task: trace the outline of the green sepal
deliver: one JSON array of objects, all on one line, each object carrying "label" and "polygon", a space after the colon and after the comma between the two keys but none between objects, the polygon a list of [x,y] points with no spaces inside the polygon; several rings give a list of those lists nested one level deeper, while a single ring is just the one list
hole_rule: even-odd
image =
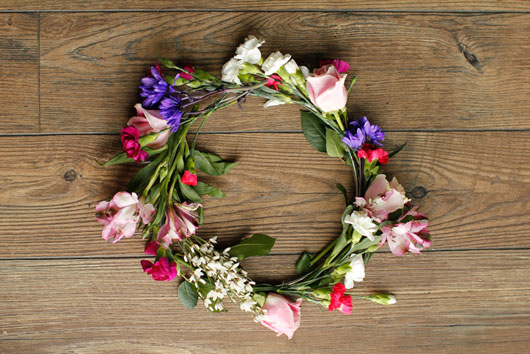
[{"label": "green sepal", "polygon": [[253,294],[252,299],[261,307],[263,307],[265,303],[266,299],[266,293],[262,292],[258,292]]},{"label": "green sepal", "polygon": [[155,262],[159,260],[164,257],[166,257],[166,249],[164,247],[160,246],[161,247],[158,247],[156,255]]}]

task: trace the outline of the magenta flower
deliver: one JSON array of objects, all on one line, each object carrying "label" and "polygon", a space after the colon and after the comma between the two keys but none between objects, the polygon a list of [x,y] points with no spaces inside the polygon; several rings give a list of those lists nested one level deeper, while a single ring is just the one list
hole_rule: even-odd
[{"label": "magenta flower", "polygon": [[349,71],[350,67],[349,63],[343,60],[337,59],[333,59],[335,60],[324,60],[319,63],[321,67],[325,65],[329,65],[330,64],[334,66],[336,66],[335,67],[339,73],[345,73]]},{"label": "magenta flower", "polygon": [[337,310],[349,316],[352,312],[353,307],[352,298],[350,295],[344,295],[346,289],[345,285],[341,283],[337,283],[332,289],[332,293],[330,295],[330,303],[328,307],[329,311]]},{"label": "magenta flower", "polygon": [[141,146],[139,142],[140,132],[138,129],[133,126],[128,126],[123,128],[121,132],[121,140],[123,148],[126,153],[127,157],[132,158],[137,162],[141,161],[145,161],[149,156],[147,152],[141,149]]},{"label": "magenta flower", "polygon": [[194,79],[192,75],[189,74],[196,72],[195,71],[193,65],[189,64],[186,64],[181,68],[185,70],[180,73],[180,77],[187,80],[192,80]]},{"label": "magenta flower", "polygon": [[148,224],[155,211],[154,207],[150,204],[144,204],[140,201],[135,193],[130,194],[127,192],[117,192],[110,202],[103,201],[98,203],[96,207],[96,212],[97,220],[104,225],[102,233],[103,239],[115,243],[124,237],[128,238],[133,236],[136,230],[137,223],[141,219],[144,224]]},{"label": "magenta flower", "polygon": [[173,207],[169,207],[166,211],[166,220],[164,224],[160,229],[157,236],[159,244],[166,248],[173,243],[174,240],[181,241],[195,234],[199,225],[199,217],[196,210],[203,205],[197,203],[186,203],[179,204],[175,203]]},{"label": "magenta flower", "polygon": [[[428,221],[424,215],[416,211],[418,207],[415,207],[402,215],[395,224],[386,225],[381,228],[382,232],[380,247],[386,242],[387,242],[392,253],[397,256],[400,256],[404,254],[408,251],[419,254],[424,248],[430,247],[431,243],[429,238]],[[412,219],[406,223],[401,221]]]},{"label": "magenta flower", "polygon": [[151,261],[145,260],[141,260],[141,265],[143,269],[147,274],[152,275],[153,279],[157,281],[170,281],[174,279],[178,275],[175,262],[170,263],[166,257],[162,257],[157,261],[153,264]]}]

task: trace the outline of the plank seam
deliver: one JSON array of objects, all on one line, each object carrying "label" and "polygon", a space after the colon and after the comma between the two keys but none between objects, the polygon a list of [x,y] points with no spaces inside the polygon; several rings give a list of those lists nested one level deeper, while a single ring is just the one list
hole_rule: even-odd
[{"label": "plank seam", "polygon": [[467,11],[463,10],[459,11],[449,10],[388,10],[368,9],[362,10],[340,9],[287,9],[281,10],[277,9],[261,10],[231,9],[110,9],[88,10],[78,9],[80,10],[0,10],[0,13],[168,13],[191,12],[207,12],[230,13],[352,13],[367,14],[365,13],[398,14],[450,14],[448,15],[462,14],[528,14],[530,11],[525,11],[507,10],[503,11],[493,10],[479,10]]}]

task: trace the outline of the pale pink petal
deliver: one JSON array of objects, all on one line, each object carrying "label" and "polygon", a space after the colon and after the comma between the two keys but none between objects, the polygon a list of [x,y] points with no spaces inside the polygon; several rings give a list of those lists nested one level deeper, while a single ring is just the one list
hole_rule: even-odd
[{"label": "pale pink petal", "polygon": [[134,108],[140,108],[148,121],[153,130],[153,131],[158,132],[160,131],[168,128],[167,121],[163,119],[160,113],[160,111],[156,110],[147,110],[142,107],[141,104],[137,104]]},{"label": "pale pink petal", "polygon": [[376,197],[384,195],[384,194],[389,188],[389,184],[384,174],[380,174],[376,176],[376,177],[372,182],[368,188],[365,194],[365,199],[370,200],[374,200]]},{"label": "pale pink petal", "polygon": [[159,149],[166,145],[168,140],[171,133],[168,129],[164,131],[160,132],[156,139],[152,142],[147,145],[147,147],[154,149]]},{"label": "pale pink petal", "polygon": [[123,208],[128,206],[135,205],[138,203],[138,199],[136,194],[135,193],[131,194],[127,192],[123,191],[115,194],[111,201],[111,207],[115,206],[118,208]]},{"label": "pale pink petal", "polygon": [[141,117],[137,116],[138,117],[132,117],[127,123],[127,125],[132,126],[133,126],[139,130],[140,134],[140,136],[143,136],[150,133],[154,131],[149,122],[145,117]]}]

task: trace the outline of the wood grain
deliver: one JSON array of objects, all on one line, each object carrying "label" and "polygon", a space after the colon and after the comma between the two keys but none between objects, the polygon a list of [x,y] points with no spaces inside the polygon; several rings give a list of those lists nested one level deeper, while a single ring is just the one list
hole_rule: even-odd
[{"label": "wood grain", "polygon": [[492,11],[496,12],[511,11],[530,11],[530,6],[525,1],[505,0],[501,1],[491,0],[484,0],[468,2],[464,2],[457,0],[450,0],[441,2],[433,0],[407,0],[359,1],[335,0],[327,1],[315,0],[300,2],[294,1],[265,0],[258,2],[241,0],[213,1],[198,0],[186,1],[152,0],[148,2],[137,0],[90,0],[86,1],[78,0],[67,1],[63,0],[42,0],[38,2],[32,2],[25,0],[2,0],[0,4],[0,10],[20,11],[37,10],[66,10],[70,11],[81,10],[95,11],[100,10],[143,10],[147,9],[154,10],[158,9],[169,10],[212,10],[221,11],[225,10],[262,11],[291,11],[295,10],[310,11],[316,11],[321,10],[330,11],[438,11],[442,12],[451,11]]},{"label": "wood grain", "polygon": [[0,109],[0,134],[7,133],[31,133],[38,132],[38,51],[37,42],[38,14],[0,14],[0,96],[3,102],[2,109]]},{"label": "wood grain", "polygon": [[[527,167],[530,154],[529,132],[439,132],[435,133],[390,133],[387,138],[390,147],[407,141],[409,146],[384,169],[392,176],[397,176],[413,199],[432,220],[433,249],[448,249],[530,247],[528,215],[530,202],[530,171]],[[118,136],[42,136],[38,137],[0,137],[0,155],[4,157],[0,170],[0,227],[1,257],[69,256],[122,254],[137,255],[142,253],[142,242],[139,238],[122,242],[118,245],[106,245],[100,238],[101,229],[94,219],[94,204],[123,188],[134,171],[134,166],[99,167],[95,159],[104,160],[120,150]],[[241,162],[229,175],[204,180],[220,187],[228,196],[223,200],[208,199],[206,203],[206,224],[201,227],[200,234],[208,236],[219,235],[223,243],[232,243],[253,232],[264,232],[278,238],[274,253],[300,252],[303,248],[315,252],[336,236],[339,226],[338,221],[344,205],[342,196],[334,186],[338,181],[351,189],[351,174],[347,166],[312,149],[301,134],[268,134],[208,134],[199,136],[198,147]],[[516,150],[518,163],[511,163]],[[39,154],[33,154],[37,145]]]},{"label": "wood grain", "polygon": [[[342,58],[350,62],[359,81],[349,98],[349,108],[355,117],[365,113],[388,129],[530,129],[530,83],[526,78],[530,75],[529,14],[421,14],[399,13],[280,13],[201,12],[171,13],[141,13],[49,13],[41,15],[41,126],[43,132],[117,132],[132,113],[133,104],[138,100],[138,83],[150,64],[160,57],[170,57],[217,73],[247,33],[253,33],[268,40],[262,53],[278,50],[291,53],[299,63],[317,64],[318,60],[328,56]],[[217,119],[207,126],[210,131],[272,131],[300,129],[297,107],[275,107],[265,112],[259,99],[251,99],[242,112],[232,109],[221,114],[231,121],[229,126]]]},{"label": "wood grain", "polygon": [[[107,352],[120,353],[277,353],[334,353],[338,347],[345,351],[409,353],[413,352],[460,353],[489,352],[520,353],[528,349],[530,340],[527,334],[530,327],[530,251],[504,251],[502,257],[491,251],[454,252],[432,253],[421,256],[409,255],[401,258],[386,254],[375,255],[368,266],[368,272],[364,282],[356,284],[354,294],[388,291],[397,295],[398,303],[390,307],[373,304],[359,299],[354,301],[354,313],[350,316],[322,311],[307,302],[302,305],[301,326],[291,341],[275,336],[232,305],[226,314],[209,314],[200,305],[191,313],[177,301],[176,282],[155,282],[142,272],[138,259],[36,260],[30,262],[22,260],[0,263],[0,281],[2,285],[0,315],[0,349],[7,353],[32,353],[36,351],[50,353],[74,352],[79,353]],[[280,279],[291,276],[296,256],[272,256],[247,260],[245,266],[256,279]]]}]

